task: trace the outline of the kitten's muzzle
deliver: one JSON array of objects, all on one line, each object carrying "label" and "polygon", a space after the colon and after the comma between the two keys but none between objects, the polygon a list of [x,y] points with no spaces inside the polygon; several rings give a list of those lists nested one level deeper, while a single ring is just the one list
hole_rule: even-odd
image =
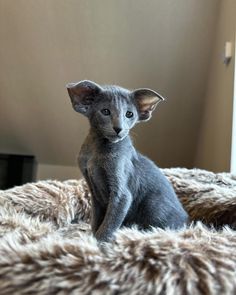
[{"label": "kitten's muzzle", "polygon": [[116,136],[115,134],[113,135],[108,136],[107,139],[111,142],[115,143],[120,141],[124,139],[127,135],[127,134],[126,132],[122,132],[120,130],[118,135],[116,131]]}]

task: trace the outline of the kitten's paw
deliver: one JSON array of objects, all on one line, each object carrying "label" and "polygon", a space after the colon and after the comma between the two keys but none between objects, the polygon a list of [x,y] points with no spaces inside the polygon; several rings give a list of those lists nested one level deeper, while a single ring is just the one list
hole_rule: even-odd
[{"label": "kitten's paw", "polygon": [[95,238],[96,238],[98,242],[110,242],[112,240],[112,236],[108,235],[105,234],[98,231],[95,233]]}]

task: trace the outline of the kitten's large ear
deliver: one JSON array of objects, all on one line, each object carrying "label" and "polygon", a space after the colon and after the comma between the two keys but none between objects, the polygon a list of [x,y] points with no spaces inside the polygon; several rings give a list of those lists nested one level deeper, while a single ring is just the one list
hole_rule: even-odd
[{"label": "kitten's large ear", "polygon": [[88,115],[91,106],[95,99],[96,95],[100,93],[102,89],[99,85],[91,81],[87,80],[85,80],[75,83],[70,83],[66,85],[72,104],[72,105],[75,110],[76,111],[81,113],[85,115]]},{"label": "kitten's large ear", "polygon": [[146,121],[150,119],[152,114],[158,103],[165,100],[161,95],[154,91],[150,89],[144,88],[141,89],[133,90],[132,94],[138,111],[140,121]]}]

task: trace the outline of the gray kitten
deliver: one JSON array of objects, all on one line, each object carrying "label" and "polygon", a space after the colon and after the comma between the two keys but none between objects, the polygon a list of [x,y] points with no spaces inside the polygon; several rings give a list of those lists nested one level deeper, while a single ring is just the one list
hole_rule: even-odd
[{"label": "gray kitten", "polygon": [[139,89],[132,91],[116,86],[101,86],[93,82],[85,80],[77,83],[69,83],[67,87],[74,110],[88,117],[90,124],[90,131],[81,149],[78,159],[79,166],[91,192],[92,198],[92,230],[96,238],[101,241],[107,241],[112,237],[113,233],[123,225],[128,226],[135,224],[141,229],[149,229],[151,225],[154,227],[178,229],[186,224],[188,218],[187,214],[180,203],[170,183],[155,164],[150,160],[135,150],[129,135],[129,131],[137,122],[149,120],[154,109],[163,98],[153,90],[147,89]]}]

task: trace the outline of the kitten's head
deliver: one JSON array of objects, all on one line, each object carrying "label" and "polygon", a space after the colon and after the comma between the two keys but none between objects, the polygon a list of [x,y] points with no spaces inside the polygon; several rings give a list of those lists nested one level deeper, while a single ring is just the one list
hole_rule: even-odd
[{"label": "kitten's head", "polygon": [[159,102],[165,99],[155,91],[148,89],[139,89],[132,91],[116,86],[101,86],[91,81],[85,80],[77,83],[69,83],[67,86],[68,91],[73,107],[76,111],[85,115],[89,119],[91,127],[95,129],[101,136],[107,139],[111,142],[118,142],[127,136],[130,130],[137,122],[150,120],[153,111]]}]

